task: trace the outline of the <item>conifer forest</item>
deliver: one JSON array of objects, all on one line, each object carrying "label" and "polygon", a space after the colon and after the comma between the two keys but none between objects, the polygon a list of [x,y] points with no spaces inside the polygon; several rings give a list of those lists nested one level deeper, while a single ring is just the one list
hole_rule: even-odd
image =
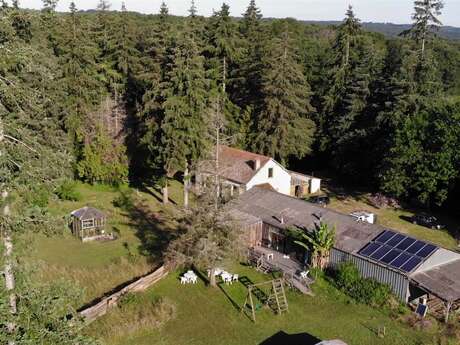
[{"label": "conifer forest", "polygon": [[[56,11],[58,0],[43,0],[42,10],[23,9],[19,0],[0,0],[0,183],[2,216],[0,224],[5,246],[0,251],[6,258],[4,276],[9,277],[9,246],[17,233],[51,233],[57,221],[46,209],[48,195],[62,186],[63,180],[79,180],[88,184],[129,185],[157,185],[166,193],[172,180],[187,184],[200,160],[206,159],[214,149],[216,128],[229,145],[272,157],[285,166],[305,173],[324,172],[338,184],[382,194],[426,209],[458,214],[460,183],[460,42],[437,36],[444,8],[441,0],[415,0],[412,16],[412,27],[395,38],[367,31],[361,26],[360,13],[350,6],[343,9],[343,21],[337,26],[308,24],[292,19],[266,19],[255,0],[248,0],[247,10],[238,17],[231,16],[229,4],[223,3],[209,18],[198,15],[199,1],[190,1],[188,17],[175,16],[164,2],[154,15],[132,12],[125,6],[115,8],[106,0],[94,4],[95,10],[81,11],[76,0],[65,13]],[[78,320],[71,324],[61,316],[67,314],[66,303],[75,293],[70,285],[58,285],[52,292],[30,280],[29,268],[23,265],[15,271],[15,281],[21,292],[17,297],[0,288],[0,343],[7,343],[8,335],[15,334],[16,339],[8,344],[38,344],[46,328],[46,344],[92,344],[93,340],[80,333]],[[17,298],[28,307],[16,309]]]}]

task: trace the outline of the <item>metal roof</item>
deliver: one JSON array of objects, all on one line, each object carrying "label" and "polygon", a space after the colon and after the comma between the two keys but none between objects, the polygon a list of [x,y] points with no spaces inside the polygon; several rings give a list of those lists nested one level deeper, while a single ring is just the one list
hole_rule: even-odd
[{"label": "metal roof", "polygon": [[[336,227],[336,239],[335,248],[357,256],[363,258],[358,252],[388,229],[379,225],[356,221],[353,217],[295,198],[266,189],[254,187],[229,204],[232,209],[237,209],[240,219],[246,219],[247,224],[258,219],[277,228],[284,229],[290,226],[295,226],[311,230],[320,220]],[[366,258],[375,264],[385,266],[390,270],[399,272],[408,277],[409,280],[428,292],[433,294],[446,301],[456,301],[460,299],[460,259],[456,258],[456,253],[443,248],[437,248],[419,268],[424,269],[420,271],[417,267],[413,273],[399,271],[386,264]]]},{"label": "metal roof", "polygon": [[409,278],[423,289],[433,294],[446,301],[453,302],[460,299],[460,260],[457,260],[450,263],[438,266],[423,272],[415,273]]},{"label": "metal roof", "polygon": [[80,220],[97,219],[101,218],[105,218],[105,214],[96,208],[86,206],[84,207],[79,209],[72,212],[71,211],[71,215]]},{"label": "metal roof", "polygon": [[335,211],[323,208],[311,203],[276,192],[265,189],[255,187],[244,193],[237,199],[230,204],[230,208],[234,208],[251,216],[260,218],[263,222],[282,229],[292,226],[309,229],[313,228],[315,223],[317,223],[321,220],[331,225],[336,227],[336,248],[351,253],[355,253],[358,251],[385,229],[378,225],[374,225],[362,222],[358,222],[353,218]]}]

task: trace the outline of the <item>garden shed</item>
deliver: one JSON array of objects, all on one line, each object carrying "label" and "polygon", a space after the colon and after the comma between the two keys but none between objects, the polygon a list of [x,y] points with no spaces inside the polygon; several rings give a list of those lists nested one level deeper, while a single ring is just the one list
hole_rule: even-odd
[{"label": "garden shed", "polygon": [[92,239],[96,239],[105,233],[104,229],[106,224],[106,217],[104,213],[96,208],[86,206],[77,210],[76,210],[71,213],[71,225],[72,233],[83,241],[87,241]]}]

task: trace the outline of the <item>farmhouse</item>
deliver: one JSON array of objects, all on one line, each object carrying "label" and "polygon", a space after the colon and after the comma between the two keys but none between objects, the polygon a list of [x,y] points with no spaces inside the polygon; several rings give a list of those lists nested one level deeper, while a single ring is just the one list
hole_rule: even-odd
[{"label": "farmhouse", "polygon": [[[303,197],[309,194],[320,192],[321,180],[318,178],[290,171],[286,169],[280,164],[270,157],[221,145],[219,148],[219,169],[218,174],[221,178],[222,188],[223,192],[232,196],[237,195],[254,187],[262,185],[282,194]],[[198,187],[205,182],[207,177],[211,175],[215,169],[212,163],[202,163],[198,170],[196,180]]]},{"label": "farmhouse", "polygon": [[336,227],[336,242],[330,254],[330,265],[334,266],[342,262],[349,261],[355,263],[363,276],[373,278],[390,286],[395,294],[401,301],[418,303],[427,299],[429,304],[441,306],[447,318],[452,307],[456,307],[460,297],[460,254],[374,224],[358,221],[353,217],[319,207],[313,204],[269,190],[256,187],[243,194],[229,205],[233,212],[239,214],[237,219],[247,231],[248,246],[254,251],[266,254],[270,252],[272,258],[281,253],[284,258],[289,257],[292,262],[305,263],[308,256],[291,240],[285,230],[293,226],[309,231],[314,228],[314,224],[321,221]]}]

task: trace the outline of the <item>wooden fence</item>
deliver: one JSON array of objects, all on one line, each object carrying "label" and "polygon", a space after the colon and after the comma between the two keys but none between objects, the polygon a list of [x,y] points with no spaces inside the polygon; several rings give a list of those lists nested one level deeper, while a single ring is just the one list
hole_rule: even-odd
[{"label": "wooden fence", "polygon": [[106,314],[109,309],[117,304],[117,303],[122,297],[128,293],[139,292],[144,291],[156,283],[167,275],[168,272],[163,265],[160,268],[153,272],[145,276],[122,288],[111,295],[103,298],[100,302],[83,310],[79,311],[79,314],[86,319],[87,322],[89,323]]}]

